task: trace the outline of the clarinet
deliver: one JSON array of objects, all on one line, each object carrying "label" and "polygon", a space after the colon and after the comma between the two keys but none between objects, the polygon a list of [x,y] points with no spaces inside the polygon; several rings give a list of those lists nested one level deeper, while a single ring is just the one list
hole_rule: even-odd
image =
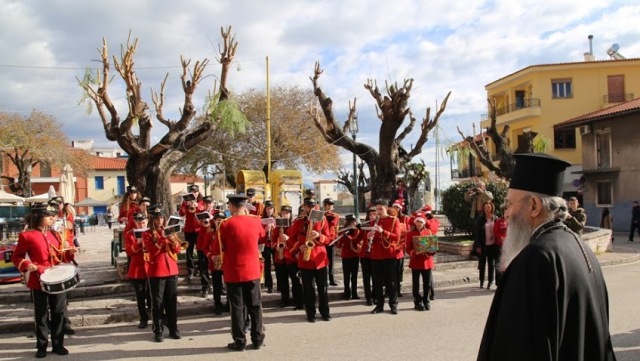
[{"label": "clarinet", "polygon": [[[368,239],[368,245],[366,252],[369,253],[371,252],[374,236],[369,236]],[[374,227],[378,225],[379,217],[376,217],[375,224],[374,222]]]}]

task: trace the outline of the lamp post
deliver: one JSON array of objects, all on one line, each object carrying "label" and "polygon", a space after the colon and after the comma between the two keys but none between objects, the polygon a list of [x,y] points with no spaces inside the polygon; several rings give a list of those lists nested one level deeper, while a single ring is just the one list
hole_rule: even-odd
[{"label": "lamp post", "polygon": [[27,177],[27,182],[26,197],[31,197],[31,178],[32,168],[31,164],[28,164],[26,169]]},{"label": "lamp post", "polygon": [[[354,215],[357,220],[359,220],[358,193],[358,180],[356,158],[356,153],[354,148],[353,157],[353,177],[354,199]],[[356,137],[358,129],[357,117],[354,117],[351,122],[349,128],[349,132],[351,133],[354,143],[356,143]]]}]

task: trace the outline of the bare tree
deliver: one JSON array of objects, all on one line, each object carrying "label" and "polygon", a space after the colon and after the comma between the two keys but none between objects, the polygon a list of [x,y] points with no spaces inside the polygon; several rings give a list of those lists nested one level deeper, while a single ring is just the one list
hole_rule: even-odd
[{"label": "bare tree", "polygon": [[507,135],[509,131],[509,125],[505,125],[500,133],[498,132],[496,124],[496,112],[495,103],[488,99],[491,122],[489,127],[486,132],[494,144],[496,149],[496,153],[498,164],[494,164],[492,158],[491,154],[484,140],[484,136],[482,130],[480,132],[481,140],[479,145],[475,138],[475,134],[471,136],[465,136],[458,126],[458,132],[474,153],[478,159],[489,171],[493,172],[499,177],[510,179],[515,162],[512,149],[511,149]]},{"label": "bare tree", "polygon": [[[363,210],[365,206],[365,193],[371,191],[370,177],[366,177],[364,170],[364,166],[366,162],[362,161],[357,165],[358,169],[358,176],[357,183],[359,212]],[[337,170],[337,177],[336,182],[346,187],[347,191],[353,195],[355,195],[355,186],[353,180],[353,175],[349,171],[344,169]]]},{"label": "bare tree", "polygon": [[[401,143],[409,133],[413,130],[416,120],[408,106],[408,102],[414,79],[406,79],[401,87],[397,83],[390,85],[385,83],[386,95],[383,96],[376,82],[369,79],[364,86],[375,100],[377,114],[381,122],[379,133],[379,152],[370,146],[353,140],[347,136],[347,132],[356,116],[356,99],[349,103],[349,113],[344,125],[340,127],[333,113],[333,101],[319,88],[318,79],[323,72],[318,61],[316,62],[314,76],[310,78],[313,84],[314,92],[324,116],[323,122],[316,108],[311,110],[315,125],[322,134],[327,142],[343,148],[358,155],[368,166],[371,180],[372,200],[381,197],[389,198],[393,190],[396,181],[396,177],[400,172],[404,164],[409,163],[413,157],[421,153],[422,148],[427,141],[429,131],[436,126],[441,115],[444,111],[451,92],[448,93],[433,119],[428,108],[420,126],[420,134],[415,145],[408,151],[403,148]],[[398,134],[401,127],[408,116],[409,122],[403,130]]]},{"label": "bare tree", "polygon": [[[98,71],[95,86],[90,82],[77,79],[97,108],[108,140],[115,141],[129,156],[126,167],[128,183],[135,186],[155,202],[162,204],[165,209],[173,209],[170,188],[170,177],[178,162],[186,152],[211,135],[220,119],[210,119],[195,126],[191,124],[196,114],[196,109],[193,103],[193,95],[202,79],[209,60],[198,61],[190,68],[191,60],[181,56],[182,73],[181,80],[184,100],[179,119],[175,120],[167,119],[164,114],[165,90],[168,73],[161,84],[160,94],[152,91],[152,101],[155,107],[156,119],[167,128],[166,134],[155,144],[151,145],[151,133],[153,121],[147,102],[143,99],[140,82],[134,70],[134,57],[138,42],[137,38],[131,43],[129,39],[120,59],[113,56],[114,67],[126,85],[126,92],[128,111],[125,118],[121,119],[108,92],[108,87],[112,80],[110,61],[106,39],[103,39],[103,46],[100,51],[102,66],[102,74]],[[227,78],[238,44],[229,27],[221,30],[223,45],[219,47],[219,54],[217,61],[222,65],[219,86],[219,96],[214,101],[221,103],[228,99]],[[137,132],[132,131],[134,127],[138,127]]]}]

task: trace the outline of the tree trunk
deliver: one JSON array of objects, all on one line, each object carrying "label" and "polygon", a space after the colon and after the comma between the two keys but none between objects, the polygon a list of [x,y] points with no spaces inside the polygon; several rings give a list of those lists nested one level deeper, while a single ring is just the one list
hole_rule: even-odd
[{"label": "tree trunk", "polygon": [[158,160],[146,153],[135,155],[130,155],[126,168],[127,175],[130,185],[136,186],[142,195],[150,198],[153,204],[160,204],[164,210],[169,210],[171,215],[176,209],[175,203],[172,197],[170,179],[177,163],[184,154],[178,151],[169,151],[162,154]]}]

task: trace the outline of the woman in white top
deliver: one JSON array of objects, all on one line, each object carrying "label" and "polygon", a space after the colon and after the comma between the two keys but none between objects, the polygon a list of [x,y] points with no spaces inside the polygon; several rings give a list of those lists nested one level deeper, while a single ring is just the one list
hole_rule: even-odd
[{"label": "woman in white top", "polygon": [[488,263],[488,282],[487,289],[490,289],[495,278],[496,264],[499,252],[499,248],[495,243],[495,238],[493,232],[494,223],[497,218],[495,215],[495,205],[490,201],[483,202],[483,214],[479,216],[476,222],[475,232],[474,249],[477,253],[479,262],[478,266],[479,272],[480,287],[484,288],[485,272],[486,266]]}]

